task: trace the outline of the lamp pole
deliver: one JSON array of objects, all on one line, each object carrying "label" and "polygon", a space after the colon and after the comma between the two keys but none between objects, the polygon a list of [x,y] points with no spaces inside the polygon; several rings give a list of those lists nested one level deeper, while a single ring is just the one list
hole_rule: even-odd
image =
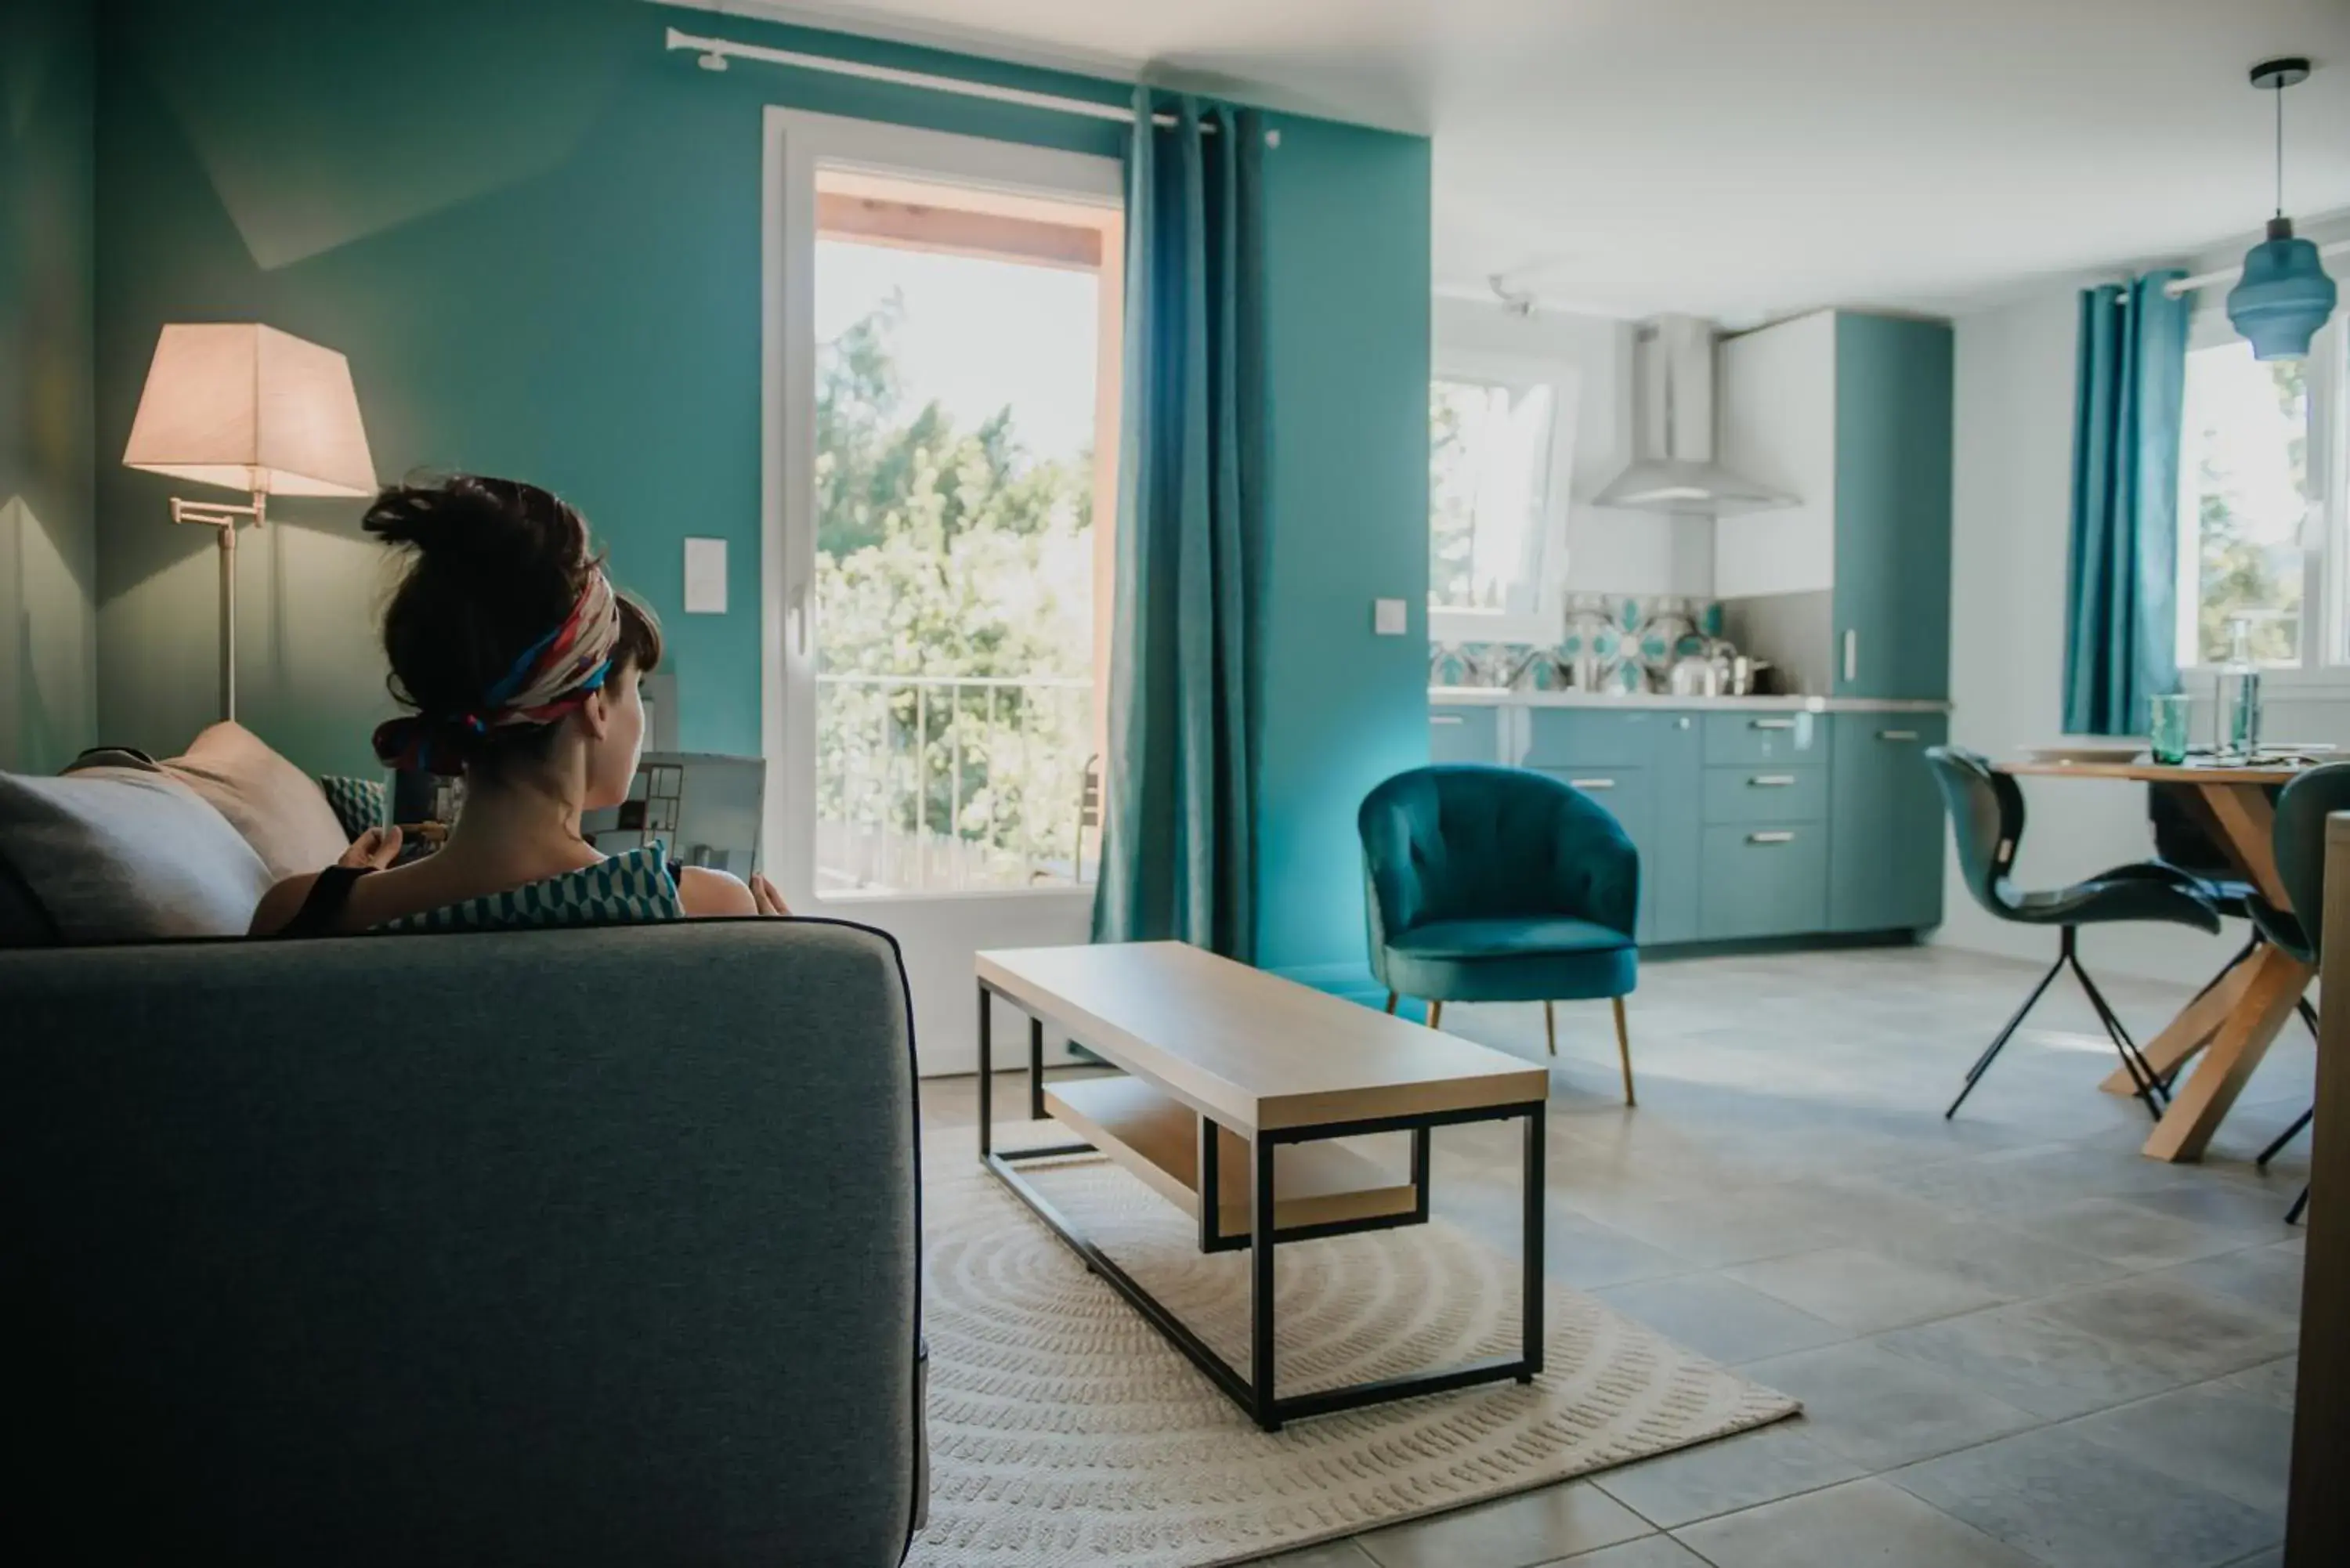
[{"label": "lamp pole", "polygon": [[241,506],[172,498],[171,504],[173,522],[211,525],[218,530],[220,584],[220,662],[219,683],[222,720],[232,721],[235,718],[235,536],[238,526],[246,520],[258,529],[265,521],[266,492],[255,490],[250,504]]}]

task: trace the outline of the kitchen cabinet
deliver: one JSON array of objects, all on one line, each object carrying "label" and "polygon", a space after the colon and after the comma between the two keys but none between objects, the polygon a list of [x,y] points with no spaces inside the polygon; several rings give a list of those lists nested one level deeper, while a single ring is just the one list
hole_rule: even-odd
[{"label": "kitchen cabinet", "polygon": [[1660,852],[1658,803],[1648,768],[1594,767],[1538,770],[1577,789],[1608,810],[1638,852],[1642,875],[1634,935],[1640,943],[1656,942],[1656,889],[1649,873]]},{"label": "kitchen cabinet", "polygon": [[1952,337],[1945,323],[1824,310],[1724,340],[1720,347],[1721,456],[1726,465],[1798,497],[1794,506],[1716,520],[1714,593],[1724,601],[1732,633],[1773,656],[1803,691],[1844,697],[1939,700],[1948,693]]},{"label": "kitchen cabinet", "polygon": [[1496,762],[1535,769],[1582,790],[1615,815],[1641,856],[1641,889],[1635,935],[1644,946],[1922,929],[1940,920],[1944,835],[1940,804],[1922,753],[1947,732],[1939,711],[1810,711],[1722,703],[1613,710],[1598,705],[1548,705],[1538,700],[1435,705],[1430,733],[1436,761]]},{"label": "kitchen cabinet", "polygon": [[1939,922],[1945,855],[1944,807],[1923,752],[1945,741],[1948,719],[1940,713],[1848,712],[1835,715],[1832,766],[1827,929],[1843,932],[1921,928]]},{"label": "kitchen cabinet", "polygon": [[1828,769],[1819,766],[1778,766],[1768,763],[1728,767],[1710,767],[1704,770],[1703,819],[1709,826],[1821,822],[1828,819],[1829,793]]},{"label": "kitchen cabinet", "polygon": [[1671,943],[1696,940],[1699,916],[1700,848],[1692,830],[1700,811],[1702,729],[1699,714],[1657,710],[1613,711],[1575,709],[1538,708],[1521,711],[1523,722],[1523,763],[1585,790],[1614,815],[1641,855],[1640,898],[1635,936],[1644,943]]},{"label": "kitchen cabinet", "polygon": [[1700,940],[1721,940],[1803,934],[1820,931],[1825,926],[1829,830],[1822,824],[1717,825],[1703,829]]},{"label": "kitchen cabinet", "polygon": [[1430,715],[1431,761],[1438,763],[1492,763],[1503,760],[1499,739],[1502,711],[1491,706],[1432,704]]},{"label": "kitchen cabinet", "polygon": [[1771,711],[1767,712],[1711,712],[1704,714],[1704,761],[1709,766],[1783,763],[1814,764],[1825,761],[1827,729],[1825,716],[1806,711]]}]

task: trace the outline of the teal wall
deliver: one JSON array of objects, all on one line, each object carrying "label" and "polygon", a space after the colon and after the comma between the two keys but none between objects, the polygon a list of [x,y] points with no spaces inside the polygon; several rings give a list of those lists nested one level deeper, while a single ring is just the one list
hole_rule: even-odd
[{"label": "teal wall", "polygon": [[97,697],[94,607],[96,541],[92,492],[93,20],[85,0],[8,0],[0,9],[0,770],[51,773],[94,741]]},{"label": "teal wall", "polygon": [[[677,679],[683,746],[755,753],[758,711],[761,111],[767,102],[1116,153],[1115,126],[750,64],[716,75],[660,47],[664,28],[685,14],[629,0],[423,0],[357,8],[265,0],[190,7],[172,0],[117,0],[109,14],[99,100],[99,357],[101,722],[107,738],[168,753],[215,715],[217,570],[209,534],[167,522],[173,482],[121,469],[119,459],[160,327],[170,320],[258,319],[347,353],[380,476],[455,467],[514,473],[555,487],[580,504],[610,547],[617,576],[663,617]],[[389,708],[372,623],[383,587],[380,551],[358,531],[359,503],[285,501],[239,551],[240,718],[299,763],[317,771],[372,768],[368,734]],[[728,36],[1118,99],[1117,87],[726,17]],[[684,617],[680,539],[689,534],[729,540],[731,614]]]},{"label": "teal wall", "polygon": [[[1265,157],[1272,501],[1259,836],[1260,963],[1346,994],[1370,993],[1357,806],[1380,779],[1427,762],[1428,393],[1430,347],[1430,150],[1428,140],[1353,127],[1283,121],[1283,143]],[[1409,637],[1374,636],[1373,600],[1399,597],[1409,607]]]},{"label": "teal wall", "polygon": [[[101,717],[109,738],[173,750],[213,715],[215,571],[209,540],[165,521],[170,483],[116,464],[159,327],[169,320],[261,319],[348,354],[380,475],[422,466],[503,471],[554,486],[581,504],[611,548],[619,581],[648,597],[669,628],[685,747],[752,753],[759,745],[760,245],[761,108],[771,103],[1119,155],[1118,126],[747,63],[716,75],[660,47],[663,28],[692,16],[629,0],[431,0],[354,8],[268,0],[190,7],[172,0],[114,0],[102,66],[99,239]],[[1272,117],[1282,141],[1265,153],[1271,515],[1260,837],[1263,961],[1298,971],[1366,973],[1354,807],[1378,777],[1425,760],[1426,403],[1429,345],[1429,142],[1312,119]],[[369,730],[388,709],[372,626],[381,568],[351,503],[280,503],[283,522],[240,552],[241,717],[312,770],[367,768]],[[728,36],[1124,102],[1126,87],[730,17],[701,19]],[[730,540],[730,615],[683,617],[679,539],[689,533]],[[1412,637],[1372,638],[1374,597],[1412,605]]]}]

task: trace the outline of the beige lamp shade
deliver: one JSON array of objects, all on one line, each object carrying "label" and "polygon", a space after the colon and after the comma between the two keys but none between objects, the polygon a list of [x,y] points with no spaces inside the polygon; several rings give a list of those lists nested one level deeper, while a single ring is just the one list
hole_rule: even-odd
[{"label": "beige lamp shade", "polygon": [[355,496],[374,493],[377,483],[346,357],[338,352],[259,324],[166,325],[162,329],[123,458],[126,466],[235,490],[279,495]]}]

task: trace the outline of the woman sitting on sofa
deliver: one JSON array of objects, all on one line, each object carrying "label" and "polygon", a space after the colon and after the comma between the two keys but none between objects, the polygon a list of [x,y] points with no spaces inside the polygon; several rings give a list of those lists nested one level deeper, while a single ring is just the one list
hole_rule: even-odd
[{"label": "woman sitting on sofa", "polygon": [[714,869],[671,867],[657,845],[607,858],[581,836],[582,812],[621,803],[636,774],[645,720],[638,683],[660,659],[660,633],[650,613],[612,589],[579,513],[545,489],[512,481],[461,474],[437,485],[392,487],[375,500],[362,527],[411,556],[383,618],[392,694],[414,711],[377,730],[375,750],[388,765],[464,778],[464,805],[442,847],[430,857],[387,870],[400,846],[399,828],[369,833],[340,866],[277,883],[255,912],[253,935],[305,936],[385,929],[464,929],[786,912],[764,877],[744,883]]}]

